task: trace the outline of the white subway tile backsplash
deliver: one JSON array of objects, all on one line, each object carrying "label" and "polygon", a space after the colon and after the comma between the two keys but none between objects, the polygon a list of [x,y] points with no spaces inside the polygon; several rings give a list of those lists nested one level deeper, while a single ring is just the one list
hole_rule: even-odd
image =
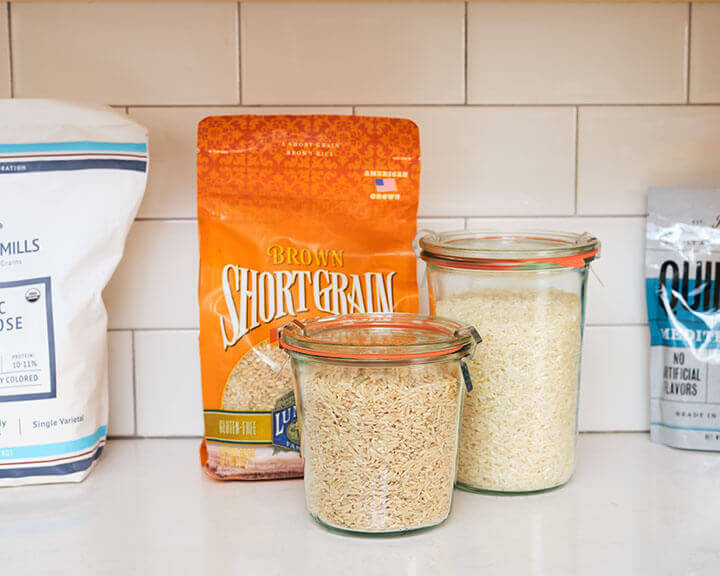
[{"label": "white subway tile backsplash", "polygon": [[113,329],[146,328],[181,329],[198,327],[197,277],[199,257],[198,252],[197,225],[195,221],[138,221],[132,226],[127,242],[124,257],[104,294],[109,316],[109,327]]},{"label": "white subway tile backsplash", "polygon": [[579,116],[578,183],[578,213],[586,215],[646,215],[647,189],[651,186],[689,186],[720,187],[720,106],[661,106],[657,107],[580,107]]},{"label": "white subway tile backsplash", "polygon": [[[588,327],[585,332],[580,407],[580,430],[647,430],[647,406],[648,401],[647,380],[649,336],[647,326],[620,326],[616,327]],[[142,436],[193,436],[202,434],[202,406],[197,331],[140,331],[135,333],[137,390],[138,434]]]},{"label": "white subway tile backsplash", "polygon": [[[12,3],[9,23],[7,4],[0,0],[0,97],[11,96],[13,63],[16,95],[94,100],[129,107],[130,116],[150,129],[150,186],[127,242],[125,257],[105,293],[109,314],[110,436],[202,435],[203,424],[197,326],[196,130],[199,120],[212,114],[353,114],[390,116],[411,118],[421,129],[422,175],[418,229],[442,231],[467,228],[540,229],[595,233],[604,245],[599,259],[589,280],[580,411],[581,430],[647,430],[648,339],[643,264],[647,188],[654,185],[720,186],[720,6],[695,3],[688,42],[688,3],[653,3],[355,2],[326,3],[78,2]],[[690,103],[719,105],[684,106],[688,76]],[[464,14],[468,10],[466,63]]]},{"label": "white subway tile backsplash", "polygon": [[135,331],[136,384],[137,402],[137,424],[139,436],[199,436],[203,434],[203,421],[202,398],[198,344],[198,331]]},{"label": "white subway tile backsplash", "polygon": [[468,220],[468,229],[479,228],[515,231],[522,230],[552,230],[577,233],[588,232],[598,237],[602,244],[600,256],[593,264],[588,283],[586,320],[588,324],[641,324],[647,322],[644,279],[645,217],[631,218],[570,218],[472,219]]},{"label": "white subway tile backsplash", "polygon": [[[648,398],[647,384],[649,335],[647,326],[624,326],[608,327],[588,326],[585,332],[580,405],[580,430],[647,430]],[[138,331],[135,335],[138,425],[138,434],[142,436],[193,436],[202,434],[202,406],[197,331]]]},{"label": "white subway tile backsplash", "polygon": [[[152,220],[148,221],[136,221],[132,226],[126,245],[124,257],[104,293],[109,318],[108,322],[111,329],[185,329],[198,327],[197,275],[199,263],[197,229],[197,221]],[[418,220],[418,229],[427,228],[438,231],[463,228],[464,220],[460,218],[451,219],[434,218]]]},{"label": "white subway tile backsplash", "polygon": [[237,6],[232,3],[197,2],[193,3],[112,2],[108,3],[68,2],[48,3],[15,3],[12,7],[13,55],[16,96],[67,98],[117,104],[227,104],[239,102],[239,76],[237,30]]},{"label": "white subway tile backsplash", "polygon": [[470,103],[665,103],[684,102],[686,33],[688,4],[576,3],[471,2],[468,6],[468,99]]},{"label": "white subway tile backsplash", "polygon": [[[465,219],[461,218],[420,218],[417,222],[417,232],[416,241],[423,235],[422,232],[441,232],[461,230],[465,228]],[[427,296],[426,279],[425,275],[426,269],[425,262],[418,258],[417,261],[417,280],[419,292],[419,313],[424,314],[429,314],[429,302]]]},{"label": "white subway tile backsplash", "polygon": [[131,436],[135,434],[133,357],[132,346],[132,331],[110,331],[108,335],[109,363],[109,416],[108,435],[113,436]]},{"label": "white subway tile backsplash", "polygon": [[694,103],[720,103],[720,4],[692,4],[692,30],[690,56],[690,101]]},{"label": "white subway tile backsplash", "polygon": [[649,426],[649,331],[647,326],[629,326],[623,327],[587,327],[584,336],[582,371],[579,410],[579,426],[581,430],[610,431],[647,430]]},{"label": "white subway tile backsplash", "polygon": [[197,125],[203,118],[213,115],[252,114],[352,114],[352,109],[348,107],[318,108],[278,108],[274,107],[262,108],[238,107],[195,107],[161,108],[152,107],[148,108],[130,108],[129,116],[149,129],[151,160],[148,188],[138,216],[157,218],[196,218],[196,173]]},{"label": "white subway tile backsplash", "polygon": [[464,7],[463,3],[427,2],[405,3],[378,2],[374,3],[324,3],[250,3],[242,3],[241,22],[243,104],[363,104],[462,103],[464,99]]},{"label": "white subway tile backsplash", "polygon": [[594,234],[601,240],[602,244],[600,256],[592,266],[588,287],[588,302],[587,323],[592,324],[642,324],[647,322],[645,290],[645,218],[591,218],[573,219],[573,229],[566,227],[565,231],[589,232]]},{"label": "white subway tile backsplash", "polygon": [[403,117],[412,119],[420,125],[422,162],[419,215],[425,217],[535,215],[568,215],[574,213],[575,123],[575,110],[564,107],[527,108],[509,107],[414,107],[392,108],[358,107],[357,114]]},{"label": "white subway tile backsplash", "polygon": [[0,98],[11,97],[11,83],[10,48],[8,22],[7,13],[8,15],[8,5],[4,2],[0,2]]},{"label": "white subway tile backsplash", "polygon": [[460,230],[465,229],[465,220],[462,218],[418,218],[417,225],[418,232],[425,230],[437,232],[442,232]]}]

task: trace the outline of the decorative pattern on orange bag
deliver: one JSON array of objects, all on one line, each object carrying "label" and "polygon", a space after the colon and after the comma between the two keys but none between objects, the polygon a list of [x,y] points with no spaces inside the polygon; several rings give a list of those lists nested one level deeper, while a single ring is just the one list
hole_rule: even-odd
[{"label": "decorative pattern on orange bag", "polygon": [[200,342],[205,420],[205,437],[201,451],[203,465],[212,476],[224,479],[283,478],[301,476],[303,467],[290,364],[275,343],[277,329],[293,319],[328,314],[361,312],[418,311],[416,264],[411,244],[415,234],[420,170],[418,126],[405,119],[312,115],[308,116],[226,116],[206,118],[198,129],[198,219],[200,243]]}]

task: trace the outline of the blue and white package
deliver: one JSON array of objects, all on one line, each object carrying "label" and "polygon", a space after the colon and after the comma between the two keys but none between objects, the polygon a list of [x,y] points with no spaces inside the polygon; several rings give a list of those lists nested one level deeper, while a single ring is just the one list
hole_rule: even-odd
[{"label": "blue and white package", "polygon": [[87,475],[104,449],[108,420],[107,315],[101,294],[122,256],[126,237],[145,191],[148,161],[146,129],[108,108],[48,100],[0,99],[0,486],[81,481]]},{"label": "blue and white package", "polygon": [[646,255],[646,286],[648,317],[651,336],[650,365],[650,428],[652,441],[680,448],[720,451],[720,189],[693,189],[661,188],[649,192]]}]

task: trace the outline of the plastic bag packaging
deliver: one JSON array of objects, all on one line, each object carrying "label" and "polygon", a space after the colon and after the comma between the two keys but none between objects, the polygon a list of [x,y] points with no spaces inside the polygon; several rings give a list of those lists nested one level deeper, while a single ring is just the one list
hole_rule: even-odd
[{"label": "plastic bag packaging", "polygon": [[0,100],[0,486],[83,480],[99,457],[105,443],[108,415],[106,313],[101,294],[122,256],[126,236],[144,194],[148,162],[146,129],[108,108],[83,106],[54,100]]},{"label": "plastic bag packaging", "polygon": [[208,473],[218,479],[258,479],[299,477],[303,472],[293,377],[288,359],[277,345],[276,330],[296,318],[358,312],[418,312],[416,268],[412,245],[416,224],[420,167],[418,127],[409,120],[339,116],[251,116],[210,117],[200,122],[198,134],[198,217],[200,248],[200,344],[205,430],[200,460]]},{"label": "plastic bag packaging", "polygon": [[647,307],[651,337],[650,364],[650,401],[651,437],[653,441],[680,448],[706,450],[720,450],[720,189],[652,189],[649,194],[649,214],[647,223],[646,276]]}]

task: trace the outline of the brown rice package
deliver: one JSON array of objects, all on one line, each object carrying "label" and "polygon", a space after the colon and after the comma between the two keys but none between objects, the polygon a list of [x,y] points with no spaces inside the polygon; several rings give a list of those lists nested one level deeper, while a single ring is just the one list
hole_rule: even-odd
[{"label": "brown rice package", "polygon": [[304,473],[290,364],[277,346],[276,329],[293,320],[325,314],[402,311],[417,312],[418,302],[415,259],[411,245],[415,235],[420,171],[418,127],[409,120],[344,116],[268,116],[250,115],[209,117],[199,124],[197,171],[198,184],[200,342],[205,431],[200,460],[208,473],[218,479],[259,479],[299,477]]}]

